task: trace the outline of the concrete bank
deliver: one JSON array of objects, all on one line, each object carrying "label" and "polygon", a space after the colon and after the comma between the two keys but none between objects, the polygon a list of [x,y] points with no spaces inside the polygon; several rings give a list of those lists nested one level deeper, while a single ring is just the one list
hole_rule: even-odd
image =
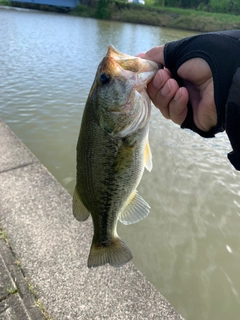
[{"label": "concrete bank", "polygon": [[[118,270],[108,266],[89,270],[86,265],[92,237],[92,226],[91,219],[81,224],[74,219],[71,210],[71,197],[48,171],[0,119],[0,228],[0,272],[0,319],[32,319],[37,320],[45,318],[59,320],[72,319],[112,319],[120,320],[137,319],[174,319],[179,320],[183,319],[160,294],[130,262]],[[45,316],[40,312],[45,309]],[[8,243],[3,238],[7,239]]]}]

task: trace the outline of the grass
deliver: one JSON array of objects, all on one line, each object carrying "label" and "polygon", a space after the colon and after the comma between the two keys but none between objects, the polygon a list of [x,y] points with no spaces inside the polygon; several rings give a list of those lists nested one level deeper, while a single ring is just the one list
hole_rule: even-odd
[{"label": "grass", "polygon": [[17,293],[18,291],[14,286],[13,288],[10,284],[7,289],[7,292],[12,295],[13,294]]},{"label": "grass", "polygon": [[36,305],[41,311],[46,320],[53,320],[48,314],[44,308],[42,303],[39,298],[36,302]]},{"label": "grass", "polygon": [[29,291],[34,298],[36,306],[38,307],[46,320],[53,320],[49,315],[43,305],[43,304],[40,299],[39,300],[35,291],[34,287],[27,277],[25,277],[25,280],[27,284],[28,288]]},{"label": "grass", "polygon": [[[238,29],[240,28],[240,16],[229,14],[215,13],[203,11],[186,9],[154,6],[140,5],[115,1],[109,6],[110,12],[110,20],[142,24],[165,27],[188,30],[192,31],[205,32],[215,31],[219,30]],[[96,13],[93,9],[83,5],[79,5],[70,13],[72,14],[87,17],[95,17]]]},{"label": "grass", "polygon": [[[142,24],[149,25],[172,28],[201,32],[208,32],[220,30],[240,29],[240,15],[217,13],[186,9],[155,6],[139,5],[114,1],[108,8],[110,11],[110,16],[109,20]],[[94,17],[98,16],[96,8],[91,8],[85,5],[80,4],[69,13],[73,15],[85,17]],[[0,5],[5,5],[12,6],[9,0],[0,0]]]},{"label": "grass", "polygon": [[3,239],[6,243],[7,244],[8,244],[8,240],[6,232],[2,229],[1,225],[1,221],[0,224],[0,239]]},{"label": "grass", "polygon": [[[27,277],[24,277],[25,280],[29,291],[30,293],[33,297],[35,301],[36,306],[38,307],[46,320],[53,320],[48,314],[44,307],[42,303],[38,298],[33,286]],[[6,297],[10,295],[18,293],[18,290],[14,286],[10,284],[7,288],[7,292],[8,292],[7,296],[2,297],[1,299],[0,297],[0,302],[6,299]],[[2,238],[9,247],[9,243],[6,232],[3,229],[1,225],[1,220],[0,222],[0,238],[1,240]],[[21,269],[21,265],[19,260],[17,259],[13,262],[15,263],[17,267]]]},{"label": "grass", "polygon": [[121,21],[159,26],[173,28],[195,31],[204,32],[232,29],[240,29],[240,16],[228,14],[224,14],[207,12],[203,11],[174,8],[150,6],[139,6],[133,5],[121,6],[120,8],[115,4],[112,9],[111,19]]}]

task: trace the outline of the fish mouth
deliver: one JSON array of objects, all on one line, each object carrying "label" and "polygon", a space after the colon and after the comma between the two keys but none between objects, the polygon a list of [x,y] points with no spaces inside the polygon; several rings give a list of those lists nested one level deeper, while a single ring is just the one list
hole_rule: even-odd
[{"label": "fish mouth", "polygon": [[134,89],[138,91],[140,94],[143,90],[146,91],[147,87],[147,85],[154,77],[156,73],[156,71],[150,71],[148,72],[141,72],[138,74],[137,75],[137,82],[134,87]]},{"label": "fish mouth", "polygon": [[[154,77],[157,71],[162,68],[162,66],[157,64],[156,63],[152,61],[146,60],[140,58],[136,58],[136,59],[140,59],[139,64],[140,62],[141,67],[139,71],[135,73],[131,71],[122,69],[121,72],[122,77],[131,80],[133,84],[132,87],[131,93],[135,91],[139,95],[140,95],[147,100],[149,100],[149,97],[147,91],[147,85]],[[133,108],[133,104],[131,101],[131,95],[130,93],[130,98],[127,103],[122,106],[121,108],[117,107],[111,109],[111,113],[112,113],[116,115],[124,114],[128,114],[131,110]]]},{"label": "fish mouth", "polygon": [[110,45],[106,56],[106,64],[104,67],[106,68],[106,65],[111,65],[111,69],[115,71],[113,72],[115,76],[120,75],[127,80],[129,80],[134,77],[136,83],[142,86],[147,85],[151,80],[159,69],[163,68],[162,65],[150,60],[143,59],[139,57],[132,56],[121,52],[117,50],[114,46]]},{"label": "fish mouth", "polygon": [[139,84],[146,87],[147,85],[153,78],[157,72],[158,70],[162,68],[162,65],[160,65],[156,63],[153,61],[139,58],[137,59],[140,59],[139,64],[141,67],[138,73],[137,74]]}]

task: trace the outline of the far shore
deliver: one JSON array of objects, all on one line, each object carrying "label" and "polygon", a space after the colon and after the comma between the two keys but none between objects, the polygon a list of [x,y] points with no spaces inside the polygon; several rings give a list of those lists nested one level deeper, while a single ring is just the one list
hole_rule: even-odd
[{"label": "far shore", "polygon": [[191,31],[202,32],[210,32],[224,30],[240,29],[240,16],[238,15],[225,14],[202,11],[164,7],[157,7],[142,5],[138,5],[130,3],[123,3],[115,0],[111,5],[108,6],[107,10],[96,11],[96,9],[81,5],[77,6],[70,14],[88,17],[95,17],[107,20],[135,23],[155,26],[173,28]]},{"label": "far shore", "polygon": [[[67,11],[57,7],[38,5],[31,3],[27,4],[23,3],[18,4],[21,8],[25,8],[69,14],[77,16],[124,22],[172,28],[197,32],[210,32],[222,30],[229,30],[240,29],[240,16],[238,15],[217,13],[203,11],[163,7],[158,7],[142,5],[138,5],[130,3],[125,3],[118,1],[114,1],[105,8],[92,8],[81,4],[72,10]],[[0,0],[0,6],[6,5],[11,6],[11,2],[6,0]]]}]

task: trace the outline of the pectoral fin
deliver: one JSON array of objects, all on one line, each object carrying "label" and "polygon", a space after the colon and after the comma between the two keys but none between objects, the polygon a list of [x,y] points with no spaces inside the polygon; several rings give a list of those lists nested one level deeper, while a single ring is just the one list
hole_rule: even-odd
[{"label": "pectoral fin", "polygon": [[146,169],[150,172],[152,169],[152,155],[148,139],[145,146],[144,155],[144,165]]},{"label": "pectoral fin", "polygon": [[75,188],[73,196],[73,214],[75,218],[79,221],[86,221],[90,214],[88,210],[86,208],[82,202],[82,201],[78,193],[77,188]]},{"label": "pectoral fin", "polygon": [[146,201],[139,195],[137,191],[134,191],[127,203],[126,207],[125,207],[120,215],[119,219],[123,224],[127,225],[136,223],[141,220],[145,218],[149,213],[150,211],[150,207]]}]

